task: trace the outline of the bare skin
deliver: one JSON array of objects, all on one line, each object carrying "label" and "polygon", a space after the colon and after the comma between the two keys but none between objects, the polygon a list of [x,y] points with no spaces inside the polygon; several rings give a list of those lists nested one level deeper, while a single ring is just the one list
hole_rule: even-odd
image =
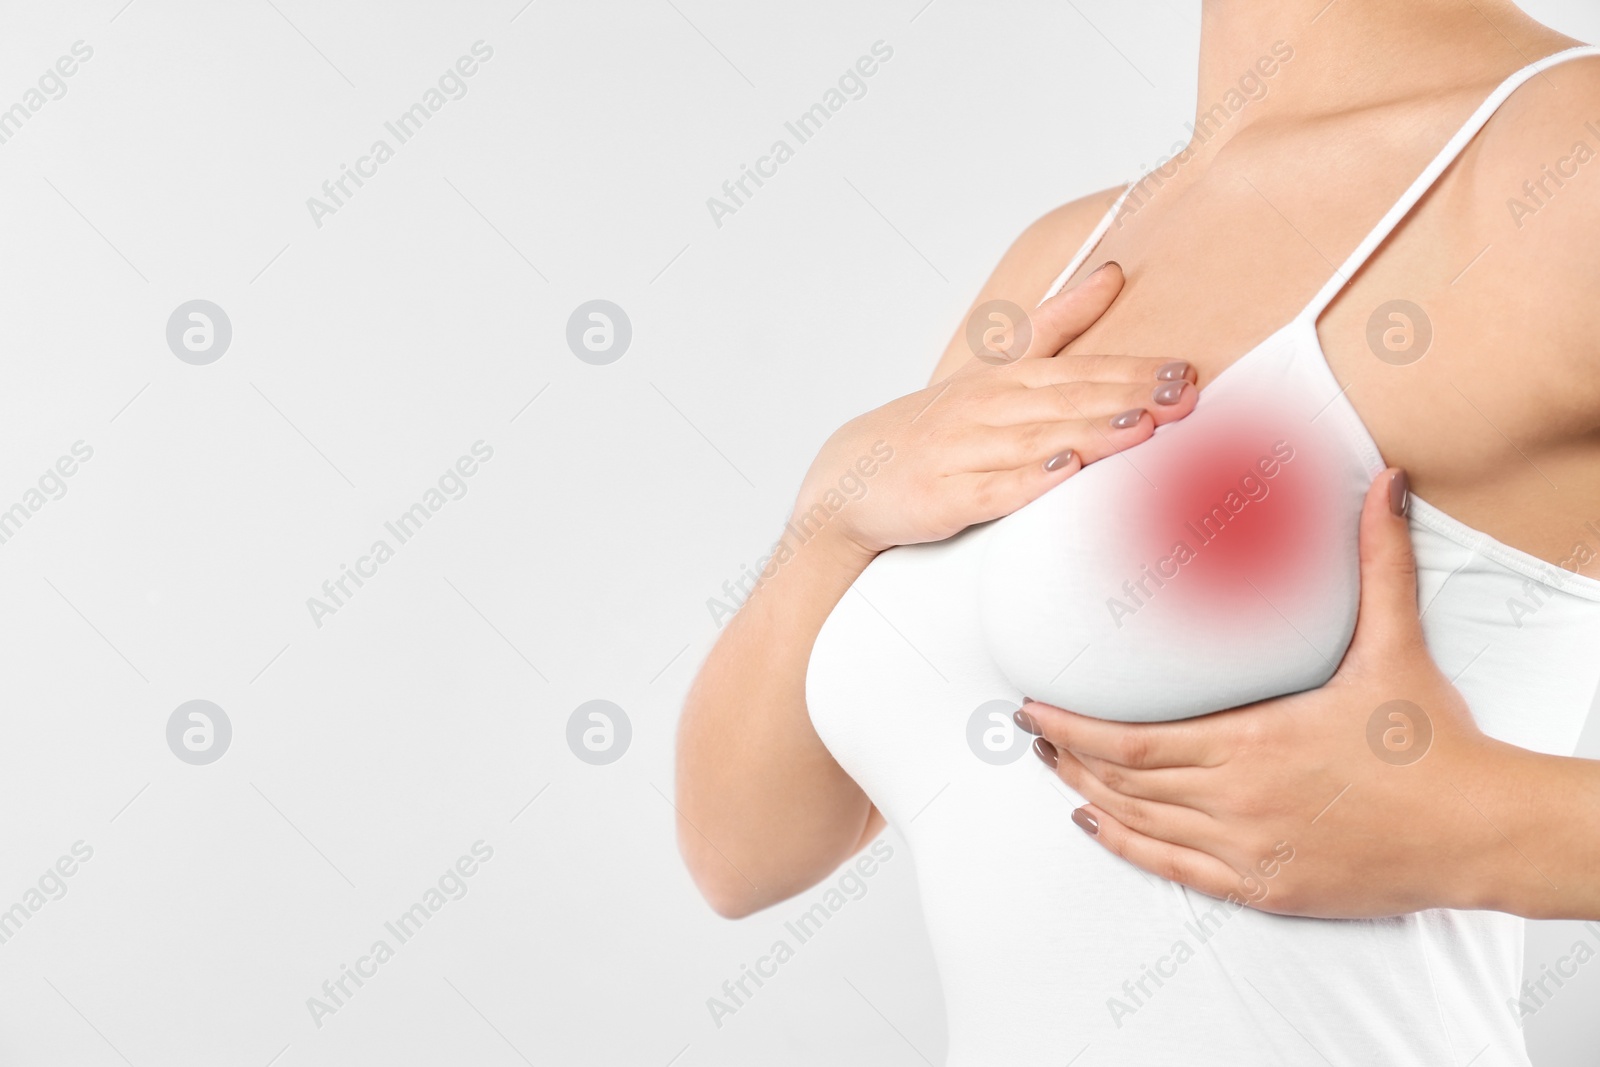
[{"label": "bare skin", "polygon": [[[1105,311],[1123,287],[1121,271],[1112,266],[1034,311],[1027,353],[1009,365],[993,366],[973,357],[963,330],[945,358],[962,366],[926,388],[851,421],[829,438],[804,481],[790,527],[807,529],[808,539],[761,584],[728,626],[697,677],[680,724],[677,787],[680,847],[702,893],[720,913],[736,917],[777,902],[813,884],[878,833],[883,823],[860,788],[840,769],[812,728],[804,697],[805,670],[814,640],[835,604],[878,552],[893,546],[943,540],[969,526],[1010,513],[1070,477],[1084,465],[1149,438],[1156,426],[1191,413],[1197,397],[1189,364],[1156,358],[1057,354]],[[843,476],[869,468],[873,470],[870,492],[835,514],[818,504]]]},{"label": "bare skin", "polygon": [[[1600,262],[1588,237],[1600,223],[1600,179],[1582,174],[1518,229],[1505,203],[1587,134],[1583,123],[1600,119],[1600,60],[1586,58],[1538,76],[1511,98],[1418,208],[1324,314],[1319,330],[1329,363],[1390,463],[1408,470],[1415,493],[1470,525],[1548,561],[1560,563],[1600,513],[1600,373],[1596,375],[1600,306],[1580,297],[1600,284]],[[1458,127],[1505,77],[1534,59],[1579,44],[1534,24],[1508,4],[1446,0],[1400,4],[1342,0],[1309,28],[1304,23],[1321,3],[1244,4],[1227,1],[1208,5],[1203,33],[1228,39],[1225,54],[1202,66],[1201,101],[1215,100],[1277,40],[1290,42],[1296,55],[1271,79],[1268,97],[1251,103],[1123,225],[1113,227],[1093,257],[1119,260],[1130,280],[1118,303],[1077,342],[1087,350],[1142,353],[1183,338],[1203,388],[1219,372],[1301,310]],[[1397,297],[1422,305],[1434,325],[1433,354],[1405,367],[1375,359],[1365,334],[1373,310]]]},{"label": "bare skin", "polygon": [[[1326,0],[1207,0],[1203,12],[1199,111],[1203,114],[1282,40],[1294,50],[1256,98],[1190,152],[1113,227],[1073,283],[1107,260],[1118,261],[1127,281],[1108,308],[1055,358],[1113,351],[1156,361],[1175,353],[1195,366],[1199,388],[1300,311],[1469,114],[1506,76],[1533,60],[1576,44],[1496,0],[1342,0],[1318,15]],[[1415,493],[1457,518],[1539,558],[1597,577],[1600,565],[1574,563],[1573,550],[1600,515],[1600,302],[1580,296],[1600,291],[1600,160],[1581,171],[1534,213],[1515,220],[1506,204],[1571,150],[1600,116],[1600,61],[1586,58],[1550,71],[1519,90],[1324,315],[1318,329],[1330,365],[1391,465],[1407,469]],[[680,842],[695,881],[719,912],[736,916],[770,905],[813,884],[882,828],[870,804],[824,749],[804,713],[804,673],[812,642],[827,614],[875,552],[908,534],[839,521],[806,546],[751,598],[708,659],[685,710],[679,749]],[[1052,212],[1019,238],[974,304],[999,296],[1031,308],[1115,194],[1096,194]],[[1374,309],[1398,297],[1423,306],[1435,333],[1429,355],[1404,367],[1375,358],[1366,334]],[[936,367],[935,381],[956,380],[974,368],[959,334]],[[821,465],[801,493],[801,511],[828,480]],[[912,498],[885,492],[882,500],[899,508]]]}]

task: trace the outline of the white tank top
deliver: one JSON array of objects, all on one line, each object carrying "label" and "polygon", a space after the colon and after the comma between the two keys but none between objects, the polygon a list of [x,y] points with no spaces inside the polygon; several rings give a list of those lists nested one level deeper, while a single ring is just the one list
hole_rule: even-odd
[{"label": "white tank top", "polygon": [[[1357,519],[1366,489],[1386,463],[1327,365],[1315,330],[1319,315],[1516,88],[1544,69],[1600,50],[1580,47],[1547,58],[1513,75],[1479,108],[1304,311],[1203,389],[1196,411],[1125,454],[1096,463],[1019,512],[935,544],[897,548],[879,555],[836,607],[816,640],[806,683],[811,718],[823,741],[909,845],[945,993],[952,1065],[1341,1064],[1528,1064],[1520,1027],[1523,920],[1502,913],[1435,910],[1384,920],[1301,920],[1235,907],[1137,871],[1071,828],[1067,816],[1082,801],[1035,758],[1008,716],[1024,696],[1127,722],[1183,718],[1319,685],[1331,675],[1350,640],[1358,599]],[[1433,658],[1464,694],[1485,733],[1528,750],[1571,755],[1600,682],[1600,583],[1508,547],[1413,496],[1410,513],[1425,634]],[[1052,293],[1082,264],[1116,217],[1118,201],[1061,276]],[[1588,544],[1600,551],[1600,522]]]}]

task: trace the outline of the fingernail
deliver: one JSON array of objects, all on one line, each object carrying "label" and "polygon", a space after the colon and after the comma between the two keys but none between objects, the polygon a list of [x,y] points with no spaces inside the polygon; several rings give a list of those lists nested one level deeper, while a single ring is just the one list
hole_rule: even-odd
[{"label": "fingernail", "polygon": [[1182,396],[1187,381],[1166,382],[1156,387],[1153,393],[1153,399],[1157,404],[1169,406],[1178,403]]},{"label": "fingernail", "polygon": [[1097,836],[1099,827],[1096,819],[1090,814],[1086,808],[1076,808],[1072,813],[1071,818],[1074,823],[1091,836]]},{"label": "fingernail", "polygon": [[1157,371],[1156,378],[1161,381],[1177,381],[1186,379],[1191,369],[1191,365],[1185,361],[1173,361],[1165,364]]},{"label": "fingernail", "polygon": [[1115,261],[1106,261],[1094,270],[1088,277],[1092,277],[1104,271],[1108,268],[1114,266],[1120,269],[1120,265]]},{"label": "fingernail", "polygon": [[1042,761],[1054,769],[1057,765],[1059,757],[1054,745],[1040,737],[1033,742],[1032,749],[1035,755]]},{"label": "fingernail", "polygon": [[1013,713],[1013,720],[1018,728],[1031,735],[1040,735],[1040,730],[1035,722],[1025,711],[1019,709]]},{"label": "fingernail", "polygon": [[1063,468],[1072,461],[1074,454],[1070,449],[1053,456],[1044,463],[1044,469],[1048,472],[1054,472]]},{"label": "fingernail", "polygon": [[1406,471],[1401,469],[1392,476],[1389,488],[1389,501],[1392,513],[1399,518],[1407,515],[1409,507],[1409,480]]},{"label": "fingernail", "polygon": [[1145,410],[1141,408],[1136,408],[1124,412],[1112,418],[1110,424],[1113,428],[1120,429],[1132,428],[1138,426],[1142,418],[1145,414]]}]

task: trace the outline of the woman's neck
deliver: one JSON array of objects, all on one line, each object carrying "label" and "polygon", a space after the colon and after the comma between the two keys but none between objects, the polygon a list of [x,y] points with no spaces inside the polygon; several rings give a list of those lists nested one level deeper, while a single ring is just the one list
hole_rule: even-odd
[{"label": "woman's neck", "polygon": [[1563,38],[1530,19],[1507,0],[1203,0],[1196,129],[1206,130],[1206,115],[1243,92],[1251,101],[1229,125],[1228,137],[1261,120],[1286,121],[1331,115],[1416,97],[1462,85],[1532,61],[1559,47]]}]

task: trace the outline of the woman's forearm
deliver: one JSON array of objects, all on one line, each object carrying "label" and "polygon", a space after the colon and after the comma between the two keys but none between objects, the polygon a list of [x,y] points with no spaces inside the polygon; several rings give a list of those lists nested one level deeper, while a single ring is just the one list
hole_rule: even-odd
[{"label": "woman's forearm", "polygon": [[1483,888],[1480,906],[1537,919],[1600,919],[1600,761],[1547,755],[1506,746],[1489,780],[1460,786],[1464,795],[1482,816],[1482,848],[1478,851],[1474,881]]},{"label": "woman's forearm", "polygon": [[677,763],[678,832],[680,849],[695,881],[712,906],[723,915],[741,916],[787,898],[826,876],[861,843],[872,809],[867,797],[834,760],[811,725],[805,700],[806,669],[815,639],[830,612],[872,557],[826,527],[802,544],[789,543],[794,553],[759,585],[717,641],[692,687],[680,726]]}]

